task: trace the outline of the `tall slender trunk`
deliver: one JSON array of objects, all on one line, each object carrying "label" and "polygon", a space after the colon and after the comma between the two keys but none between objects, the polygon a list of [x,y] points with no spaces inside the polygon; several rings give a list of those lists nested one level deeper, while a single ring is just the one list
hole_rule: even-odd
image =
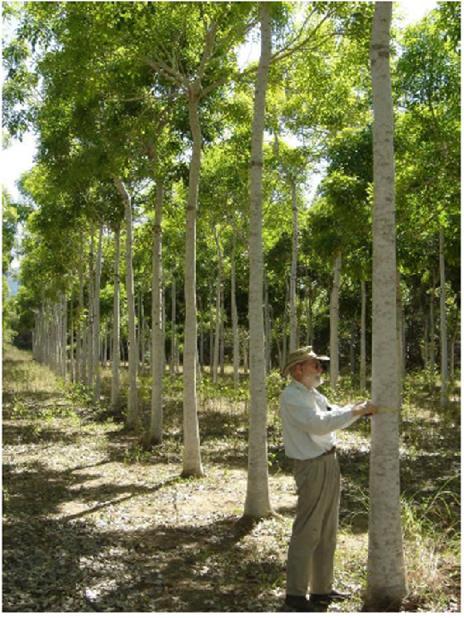
[{"label": "tall slender trunk", "polygon": [[87,384],[89,388],[93,391],[95,382],[94,365],[94,352],[95,338],[94,336],[95,326],[95,254],[94,226],[92,224],[90,234],[89,264],[88,281],[88,322],[86,354],[86,362]]},{"label": "tall slender trunk", "polygon": [[98,402],[100,398],[101,383],[100,366],[100,294],[101,280],[102,258],[103,225],[100,225],[99,231],[95,270],[94,304],[93,357],[94,391],[94,401]]},{"label": "tall slender trunk", "polygon": [[239,346],[240,344],[239,339],[238,316],[236,297],[236,283],[235,260],[236,248],[235,237],[234,235],[231,265],[231,318],[233,342],[233,366],[234,386],[238,388],[239,382],[239,365],[240,359]]},{"label": "tall slender trunk", "polygon": [[339,318],[339,295],[340,285],[341,267],[342,259],[340,250],[338,250],[335,256],[333,271],[333,283],[330,300],[330,381],[330,385],[332,389],[336,388],[339,375],[339,334],[338,330]]},{"label": "tall slender trunk", "polygon": [[264,324],[263,313],[263,250],[262,227],[262,183],[263,161],[263,141],[266,95],[271,53],[271,27],[270,8],[268,3],[260,2],[259,11],[261,27],[261,51],[256,80],[252,129],[250,175],[249,286],[250,363],[250,401],[248,467],[247,489],[244,515],[252,517],[262,517],[272,512],[269,494],[266,427],[267,423],[267,399],[265,375]]},{"label": "tall slender trunk", "polygon": [[176,372],[177,342],[176,344],[176,281],[174,272],[172,276],[171,291],[171,342],[170,365],[170,375],[174,376]]},{"label": "tall slender trunk", "polygon": [[398,399],[402,403],[402,386],[405,373],[405,350],[403,333],[404,335],[404,313],[401,290],[400,279],[400,274],[397,269],[397,289],[396,293],[397,329],[397,358],[399,378],[398,385],[399,390]]},{"label": "tall slender trunk", "polygon": [[85,369],[83,349],[83,320],[84,298],[84,280],[83,255],[82,252],[78,262],[78,269],[79,289],[78,296],[77,319],[76,348],[76,382],[84,382],[85,378]]},{"label": "tall slender trunk", "polygon": [[436,276],[434,268],[432,271],[432,286],[430,292],[430,306],[429,304],[430,312],[430,367],[431,371],[435,371],[436,363],[436,357],[435,334],[435,313],[434,308],[435,298]]},{"label": "tall slender trunk", "polygon": [[288,340],[287,333],[287,310],[289,295],[289,284],[286,278],[285,284],[286,282],[284,305],[282,320],[282,363],[281,368],[282,370],[286,362],[288,350],[287,347]]},{"label": "tall slender trunk", "polygon": [[440,227],[439,236],[439,261],[440,283],[440,348],[441,352],[440,357],[441,381],[440,390],[440,406],[445,407],[448,402],[448,362],[447,339],[447,324],[446,301],[446,289],[445,268],[444,247],[445,243],[443,227]]},{"label": "tall slender trunk", "polygon": [[190,128],[192,136],[192,151],[189,174],[189,184],[186,214],[185,273],[184,289],[185,293],[185,318],[183,367],[184,389],[183,412],[183,438],[184,442],[183,463],[183,476],[203,476],[203,469],[201,461],[199,425],[197,410],[197,331],[196,308],[196,220],[200,174],[202,139],[199,115],[199,99],[198,84],[189,87],[188,105]]},{"label": "tall slender trunk", "polygon": [[396,299],[396,270],[395,181],[393,140],[393,108],[389,62],[390,32],[392,2],[376,2],[372,29],[371,54],[374,117],[373,134],[374,179],[373,246],[373,276],[372,399],[379,407],[379,412],[372,418],[372,432],[369,488],[370,496],[367,588],[367,605],[370,610],[388,609],[395,612],[407,592],[404,563],[401,522],[399,468],[399,413],[400,409],[397,360]]},{"label": "tall slender trunk", "polygon": [[272,332],[270,315],[269,294],[268,283],[267,278],[268,277],[264,276],[264,318],[265,340],[265,363],[266,371],[269,371],[271,367],[272,339]]},{"label": "tall slender trunk", "polygon": [[297,329],[298,329],[297,318],[297,295],[296,291],[297,277],[298,241],[298,215],[296,189],[296,182],[293,177],[291,180],[292,206],[293,222],[292,253],[290,282],[289,314],[290,318],[290,350],[294,350],[298,348]]},{"label": "tall slender trunk", "polygon": [[306,345],[313,346],[313,337],[314,339],[313,330],[312,307],[313,298],[311,282],[308,280],[307,291],[307,317],[306,340]]},{"label": "tall slender trunk", "polygon": [[126,258],[126,290],[128,317],[128,372],[129,376],[128,393],[128,402],[126,422],[127,427],[131,429],[135,428],[138,422],[137,379],[138,357],[137,349],[135,314],[134,282],[133,267],[133,252],[132,205],[130,196],[122,180],[116,177],[115,183],[124,203],[125,219],[126,245],[125,260]]},{"label": "tall slender trunk", "polygon": [[214,347],[213,364],[212,379],[213,383],[217,383],[217,377],[219,361],[220,345],[221,313],[221,299],[222,277],[222,253],[216,227],[214,233],[217,251],[217,259],[218,263],[217,267],[216,290],[216,305],[215,326]]},{"label": "tall slender trunk", "polygon": [[162,318],[162,232],[163,187],[159,177],[156,182],[156,194],[155,217],[153,229],[152,279],[152,333],[151,366],[152,393],[151,400],[151,415],[148,439],[149,443],[161,443],[163,434],[163,409],[162,405],[163,395],[164,345]]},{"label": "tall slender trunk", "polygon": [[365,280],[361,280],[361,317],[360,340],[360,389],[365,391],[366,385],[366,284]]},{"label": "tall slender trunk", "polygon": [[111,408],[115,411],[119,409],[120,401],[120,310],[120,277],[119,273],[120,251],[120,229],[119,225],[115,228],[114,237],[114,247],[115,251],[114,262],[114,285],[113,308],[112,341],[112,370],[111,393]]}]

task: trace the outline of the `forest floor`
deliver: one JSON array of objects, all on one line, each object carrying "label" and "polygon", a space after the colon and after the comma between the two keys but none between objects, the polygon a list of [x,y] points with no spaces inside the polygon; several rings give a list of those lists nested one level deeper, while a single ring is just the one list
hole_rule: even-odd
[{"label": "forest floor", "polygon": [[[199,414],[205,477],[189,480],[181,477],[182,429],[181,377],[167,379],[164,445],[145,450],[138,434],[126,431],[120,419],[113,419],[102,406],[94,408],[79,390],[58,380],[49,370],[33,362],[30,354],[8,346],[4,352],[3,393],[3,612],[118,611],[281,612],[285,587],[285,562],[296,498],[290,467],[284,456],[272,384],[270,389],[269,438],[270,487],[275,516],[252,524],[241,519],[246,491],[247,455],[246,409],[243,403],[226,398],[232,390],[227,384],[213,387],[207,380],[200,396]],[[402,496],[405,553],[410,591],[402,611],[458,612],[460,608],[460,456],[459,403],[456,399],[445,413],[438,413],[424,385],[416,380],[406,390],[401,442]],[[347,602],[330,605],[329,612],[360,612],[363,606],[362,593],[366,583],[369,421],[361,421],[339,435],[339,449],[343,480],[340,532],[338,542],[335,586],[353,593]],[[146,397],[147,384],[140,393]]]}]

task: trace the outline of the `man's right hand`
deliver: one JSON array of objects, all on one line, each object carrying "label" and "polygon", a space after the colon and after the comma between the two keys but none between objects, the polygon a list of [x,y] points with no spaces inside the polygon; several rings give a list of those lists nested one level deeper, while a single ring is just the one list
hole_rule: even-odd
[{"label": "man's right hand", "polygon": [[370,416],[374,414],[378,411],[378,407],[370,401],[366,401],[353,405],[352,412],[353,416]]}]

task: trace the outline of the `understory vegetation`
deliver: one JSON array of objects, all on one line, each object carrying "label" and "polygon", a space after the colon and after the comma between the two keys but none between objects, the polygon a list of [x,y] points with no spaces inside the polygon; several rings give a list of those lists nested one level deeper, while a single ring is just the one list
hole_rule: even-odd
[{"label": "understory vegetation", "polygon": [[[142,427],[136,431],[124,430],[123,419],[111,416],[107,409],[108,375],[103,378],[103,397],[96,406],[84,389],[62,381],[46,368],[34,362],[29,354],[9,346],[4,353],[4,478],[3,483],[4,611],[280,611],[284,596],[286,554],[296,499],[290,464],[284,455],[277,406],[280,377],[273,373],[269,378],[268,432],[271,499],[275,516],[254,523],[242,518],[247,472],[247,379],[242,375],[239,391],[228,386],[233,377],[224,376],[215,386],[204,373],[199,390],[199,409],[205,477],[182,479],[182,376],[166,377],[165,434],[163,445],[145,448]],[[460,604],[460,460],[459,402],[456,390],[446,411],[438,409],[439,390],[422,371],[407,376],[404,387],[400,445],[403,524],[409,593],[402,606],[405,611],[459,612]],[[362,610],[367,558],[368,486],[370,420],[362,420],[339,434],[339,455],[343,478],[341,521],[336,562],[336,585],[353,593],[347,602],[330,605],[329,612],[356,612]],[[363,397],[344,376],[336,395],[340,403]],[[148,389],[142,385],[141,397],[148,416]]]}]

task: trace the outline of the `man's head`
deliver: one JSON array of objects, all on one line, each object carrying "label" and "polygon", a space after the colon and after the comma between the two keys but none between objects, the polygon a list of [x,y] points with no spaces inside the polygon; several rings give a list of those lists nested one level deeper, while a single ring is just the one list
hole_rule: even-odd
[{"label": "man's head", "polygon": [[331,360],[326,356],[319,356],[313,351],[311,346],[300,348],[290,353],[288,357],[287,363],[282,372],[284,376],[290,374],[294,380],[298,381],[308,388],[318,387],[322,382],[322,374],[323,368],[321,362]]}]

